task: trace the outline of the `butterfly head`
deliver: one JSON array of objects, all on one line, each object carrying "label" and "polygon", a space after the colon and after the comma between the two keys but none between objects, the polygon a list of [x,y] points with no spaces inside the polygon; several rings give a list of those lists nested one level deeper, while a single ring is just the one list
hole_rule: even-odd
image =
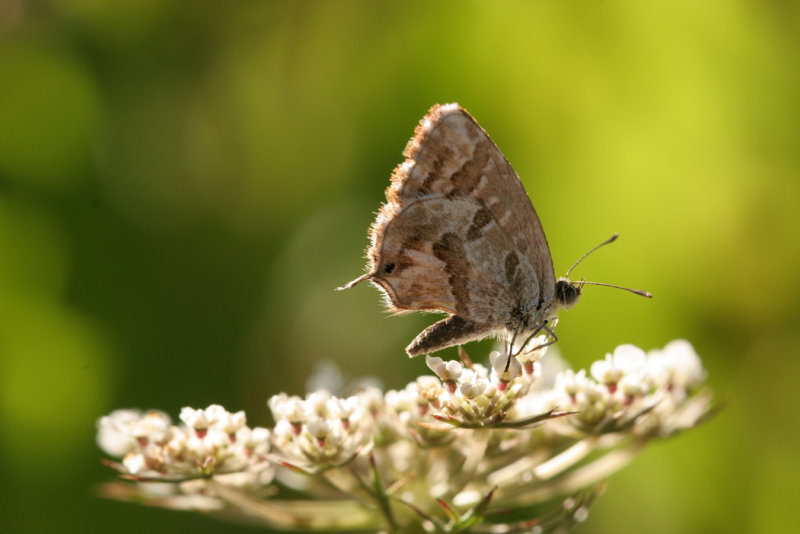
[{"label": "butterfly head", "polygon": [[561,277],[556,282],[556,298],[559,306],[566,309],[573,307],[577,302],[581,293],[581,284],[572,282],[565,277]]}]

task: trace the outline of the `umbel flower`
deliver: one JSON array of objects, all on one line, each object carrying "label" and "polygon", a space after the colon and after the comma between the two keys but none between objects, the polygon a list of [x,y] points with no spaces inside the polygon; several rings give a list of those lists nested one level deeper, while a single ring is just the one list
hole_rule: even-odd
[{"label": "umbel flower", "polygon": [[462,362],[426,358],[433,375],[422,376],[402,389],[384,392],[369,387],[343,399],[320,389],[302,398],[278,393],[267,402],[276,422],[272,429],[247,427],[244,412],[231,413],[216,404],[204,409],[183,408],[177,425],[164,413],[118,410],[98,420],[98,444],[117,461],[106,461],[125,481],[104,485],[104,495],[170,508],[198,511],[286,530],[368,530],[394,532],[559,532],[584,518],[607,477],[629,463],[648,441],[668,437],[698,425],[715,411],[709,393],[699,389],[706,377],[702,364],[688,341],[676,341],[649,353],[625,344],[584,370],[573,372],[553,353],[542,359],[544,349],[525,352],[509,361],[504,353],[491,352],[488,367],[470,361],[462,351]]}]

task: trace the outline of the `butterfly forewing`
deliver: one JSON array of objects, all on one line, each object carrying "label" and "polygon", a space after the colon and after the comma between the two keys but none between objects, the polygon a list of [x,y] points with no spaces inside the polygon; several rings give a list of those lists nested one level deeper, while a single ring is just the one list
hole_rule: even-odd
[{"label": "butterfly forewing", "polygon": [[421,334],[407,350],[411,353],[428,352],[504,330],[514,330],[525,314],[524,322],[540,322],[545,308],[554,301],[555,283],[549,250],[539,219],[517,175],[495,144],[467,112],[455,104],[433,107],[421,122],[405,152],[406,160],[396,169],[387,192],[387,202],[381,209],[371,230],[372,244],[368,253],[370,260],[369,273],[348,285],[369,278],[385,291],[393,308],[399,310],[439,310],[456,316],[434,325]]}]

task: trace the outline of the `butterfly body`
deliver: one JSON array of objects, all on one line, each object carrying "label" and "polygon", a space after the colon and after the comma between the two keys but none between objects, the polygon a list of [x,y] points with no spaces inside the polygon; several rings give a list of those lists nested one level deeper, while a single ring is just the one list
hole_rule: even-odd
[{"label": "butterfly body", "polygon": [[421,122],[404,153],[406,160],[396,168],[386,195],[387,199],[370,230],[371,245],[368,251],[368,272],[345,286],[349,288],[363,280],[369,280],[385,293],[388,308],[396,312],[437,311],[452,314],[421,332],[405,350],[412,356],[433,352],[440,349],[493,335],[509,336],[522,340],[556,319],[559,306],[572,306],[580,293],[580,287],[564,279],[555,280],[548,244],[536,212],[518,176],[496,145],[470,115],[457,104],[435,105]]}]

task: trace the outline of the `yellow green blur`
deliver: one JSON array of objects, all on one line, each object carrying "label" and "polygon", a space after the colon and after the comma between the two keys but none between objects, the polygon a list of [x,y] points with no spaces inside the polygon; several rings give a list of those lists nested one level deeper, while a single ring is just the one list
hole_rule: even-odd
[{"label": "yellow green blur", "polygon": [[[586,287],[578,307],[560,314],[558,350],[576,366],[585,366],[623,342],[654,349],[679,336],[691,340],[709,370],[710,384],[730,404],[713,423],[648,451],[614,478],[578,533],[787,533],[796,527],[794,496],[800,473],[800,418],[795,397],[800,370],[800,47],[800,8],[792,3],[727,0],[659,2],[625,1],[272,1],[256,2],[67,0],[34,3],[13,0],[0,7],[0,447],[2,455],[2,532],[251,532],[194,515],[173,513],[98,500],[93,486],[111,478],[94,443],[94,420],[117,407],[159,408],[176,417],[181,407],[221,403],[231,410],[246,409],[252,425],[270,425],[264,401],[276,392],[303,393],[318,361],[336,362],[346,378],[374,375],[388,388],[400,388],[427,370],[422,359],[409,360],[402,350],[433,316],[386,317],[376,291],[360,286],[343,294],[333,289],[361,273],[367,228],[415,124],[434,103],[458,101],[472,113],[500,146],[525,183],[547,233],[558,275],[584,252],[618,230],[620,241],[588,258],[572,276],[650,290],[652,301],[602,287]],[[475,359],[486,357],[490,342],[465,347]]]}]

